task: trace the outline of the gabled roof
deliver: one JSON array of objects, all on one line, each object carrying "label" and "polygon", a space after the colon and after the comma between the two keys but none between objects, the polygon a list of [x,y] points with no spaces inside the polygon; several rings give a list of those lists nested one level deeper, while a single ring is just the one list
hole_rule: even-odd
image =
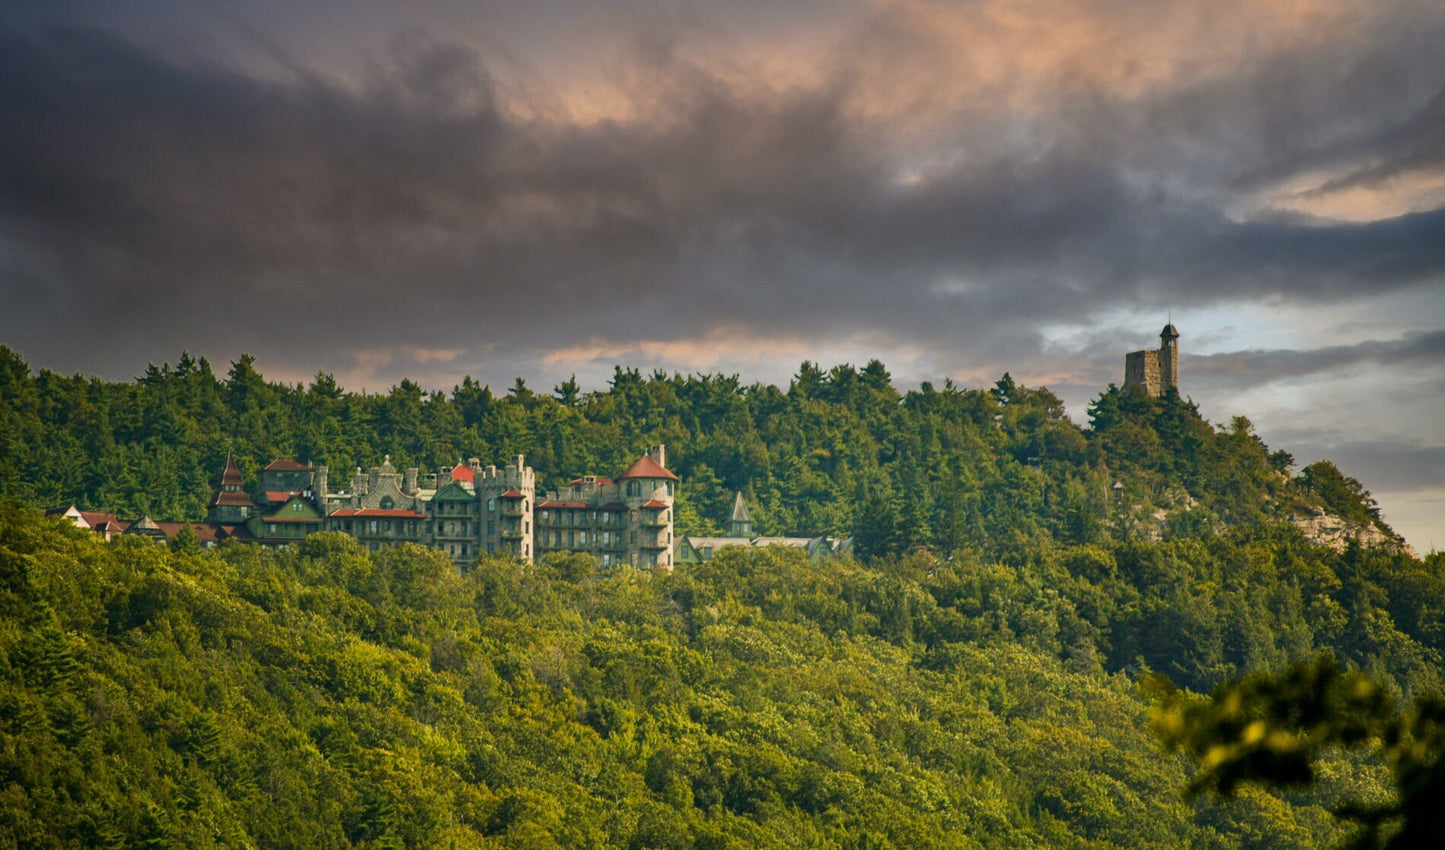
[{"label": "gabled roof", "polygon": [[460,480],[455,479],[437,490],[432,497],[432,501],[459,501],[470,502],[475,500],[476,496],[465,488]]},{"label": "gabled roof", "polygon": [[[306,498],[296,495],[289,499],[283,504],[277,506],[271,515],[263,518],[267,521],[318,521],[323,517],[316,505]],[[286,515],[282,516],[283,511]]]},{"label": "gabled roof", "polygon": [[263,471],[311,471],[312,467],[308,464],[291,459],[276,459],[265,466]]},{"label": "gabled roof", "polygon": [[750,523],[751,519],[744,501],[741,492],[737,492],[730,520],[736,523]]},{"label": "gabled roof", "polygon": [[300,494],[296,491],[265,491],[265,497],[268,502],[275,503],[283,503]]},{"label": "gabled roof", "polygon": [[640,506],[646,509],[663,509],[669,507],[668,503],[656,500],[651,500]]},{"label": "gabled roof", "polygon": [[220,527],[208,524],[164,521],[159,521],[154,524],[160,529],[167,539],[174,540],[183,528],[188,525],[192,528],[198,542],[204,544],[214,544],[220,541],[226,535]]},{"label": "gabled roof", "polygon": [[525,494],[516,490],[510,490],[501,494],[499,498],[510,499],[525,498]]},{"label": "gabled roof", "polygon": [[243,476],[234,461],[233,453],[229,451],[221,479],[221,486],[229,485],[240,486],[244,484]]},{"label": "gabled roof", "polygon": [[451,469],[451,481],[457,481],[474,482],[475,478],[475,470],[463,464],[459,463]]},{"label": "gabled roof", "polygon": [[666,469],[649,455],[644,455],[632,464],[628,469],[618,476],[618,480],[639,478],[680,480],[677,475]]},{"label": "gabled roof", "polygon": [[91,529],[98,531],[123,531],[123,525],[114,513],[92,512],[82,512],[82,516]]}]

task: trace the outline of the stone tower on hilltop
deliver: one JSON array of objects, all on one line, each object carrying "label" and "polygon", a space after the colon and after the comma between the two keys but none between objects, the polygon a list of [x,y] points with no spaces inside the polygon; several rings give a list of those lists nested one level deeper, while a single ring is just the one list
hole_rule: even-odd
[{"label": "stone tower on hilltop", "polygon": [[1156,351],[1144,350],[1127,353],[1124,387],[1138,386],[1151,397],[1158,397],[1168,388],[1178,388],[1178,349],[1177,342],[1179,335],[1174,325],[1170,321],[1160,333],[1161,347]]}]

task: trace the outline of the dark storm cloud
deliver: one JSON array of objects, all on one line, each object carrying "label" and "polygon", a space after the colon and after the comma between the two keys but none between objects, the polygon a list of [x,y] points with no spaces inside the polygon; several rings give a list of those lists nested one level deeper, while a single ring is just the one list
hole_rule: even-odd
[{"label": "dark storm cloud", "polygon": [[[1306,84],[1341,58],[1300,48],[1229,74],[1139,97],[1072,90],[1042,93],[1020,115],[986,98],[966,98],[934,113],[926,92],[898,110],[898,124],[859,117],[876,81],[834,54],[808,86],[739,79],[690,56],[675,28],[637,24],[626,71],[637,117],[572,123],[539,81],[504,86],[478,51],[414,30],[375,53],[358,80],[325,75],[268,43],[267,55],[286,59],[281,76],[157,52],[102,29],[49,25],[0,32],[0,262],[1,334],[37,359],[152,358],[203,345],[226,355],[246,348],[292,363],[311,363],[338,349],[410,346],[425,363],[437,348],[544,352],[579,341],[702,339],[722,328],[746,327],[753,335],[828,338],[859,332],[992,359],[1038,357],[1048,321],[1073,322],[1116,306],[1210,305],[1232,298],[1329,301],[1439,281],[1445,266],[1445,210],[1355,224],[1278,215],[1236,216],[1221,202],[1310,168],[1369,160],[1341,180],[1421,167],[1445,125],[1439,99],[1404,97],[1414,65],[1443,63],[1438,54],[1393,55],[1401,45],[1376,37],[1352,57],[1338,93]],[[881,12],[848,41],[864,68],[886,67],[936,48]],[[538,93],[532,114],[507,108],[517,89]],[[1330,130],[1372,112],[1382,112],[1378,126]],[[1428,25],[1404,37],[1404,48],[1440,35]],[[1170,181],[1181,175],[1211,189],[1180,192]]]},{"label": "dark storm cloud", "polygon": [[1211,383],[1236,387],[1255,386],[1275,381],[1291,381],[1304,376],[1345,371],[1366,365],[1400,367],[1416,374],[1445,372],[1445,330],[1408,334],[1396,340],[1371,340],[1349,345],[1340,345],[1300,350],[1284,349],[1243,351],[1190,357],[1189,362],[1190,376]]}]

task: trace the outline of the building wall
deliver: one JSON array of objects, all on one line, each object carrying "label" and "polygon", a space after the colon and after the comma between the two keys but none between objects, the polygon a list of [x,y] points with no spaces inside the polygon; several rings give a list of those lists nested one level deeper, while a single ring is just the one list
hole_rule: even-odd
[{"label": "building wall", "polygon": [[[556,551],[585,552],[596,556],[604,567],[625,564],[641,567],[671,569],[674,565],[674,511],[676,482],[670,478],[634,477],[611,479],[584,476],[545,497],[536,507],[538,555]],[[659,446],[649,451],[649,457],[665,469],[665,450]]]},{"label": "building wall", "polygon": [[[660,445],[649,454],[657,466],[647,468],[657,475],[625,477],[615,481],[588,476],[547,497],[552,500],[568,499],[566,506],[537,504],[534,472],[520,455],[504,467],[482,467],[474,458],[467,468],[444,469],[421,478],[415,468],[399,473],[388,461],[365,472],[357,468],[348,491],[328,492],[325,466],[315,470],[310,491],[287,502],[290,509],[303,500],[317,508],[314,520],[306,523],[286,509],[271,517],[251,516],[248,525],[256,542],[285,544],[321,528],[348,534],[372,550],[409,541],[445,551],[459,565],[483,553],[504,554],[529,562],[551,550],[593,553],[605,565],[628,564],[669,569],[673,566],[675,475],[660,469],[666,458]],[[282,512],[290,522],[278,521]]]},{"label": "building wall", "polygon": [[1125,387],[1140,386],[1151,396],[1159,396],[1161,389],[1161,374],[1159,352],[1145,350],[1132,352],[1126,354],[1126,364]]},{"label": "building wall", "polygon": [[506,554],[529,563],[537,556],[534,540],[533,513],[535,505],[535,475],[533,470],[525,465],[523,456],[518,455],[513,462],[501,468],[490,466],[476,472],[474,476],[474,487],[479,505],[479,529],[478,544],[484,552]]}]

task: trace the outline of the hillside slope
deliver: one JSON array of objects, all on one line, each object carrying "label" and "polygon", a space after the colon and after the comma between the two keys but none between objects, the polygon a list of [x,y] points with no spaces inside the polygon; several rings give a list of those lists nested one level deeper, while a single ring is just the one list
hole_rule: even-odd
[{"label": "hillside slope", "polygon": [[[462,577],[439,555],[413,546],[372,555],[340,535],[316,535],[292,551],[234,547],[187,554],[129,538],[112,545],[21,508],[0,511],[0,777],[0,842],[12,846],[633,846],[644,847],[851,846],[1326,846],[1339,836],[1328,805],[1383,794],[1379,767],[1333,762],[1318,795],[1285,800],[1255,791],[1234,805],[1183,803],[1184,763],[1164,755],[1145,729],[1145,705],[1128,676],[1104,672],[1114,655],[1134,651],[1132,618],[1168,626],[1197,603],[1113,586],[1101,569],[1182,588],[1207,584],[1178,558],[1209,553],[1140,542],[1116,551],[1079,547],[1030,565],[946,564],[922,555],[864,566],[846,562],[812,566],[786,550],[727,550],[711,563],[665,576],[627,570],[604,576],[583,556],[532,566],[486,560]],[[1384,608],[1344,614],[1337,631],[1315,632],[1304,605],[1275,621],[1266,602],[1252,615],[1299,649],[1360,639],[1365,663],[1426,684],[1439,650],[1404,633]],[[1196,664],[1201,635],[1183,634],[1150,650]],[[1225,653],[1235,651],[1230,625],[1218,636]],[[1347,593],[1371,592],[1346,575]],[[1234,555],[1270,549],[1254,540]]]}]

